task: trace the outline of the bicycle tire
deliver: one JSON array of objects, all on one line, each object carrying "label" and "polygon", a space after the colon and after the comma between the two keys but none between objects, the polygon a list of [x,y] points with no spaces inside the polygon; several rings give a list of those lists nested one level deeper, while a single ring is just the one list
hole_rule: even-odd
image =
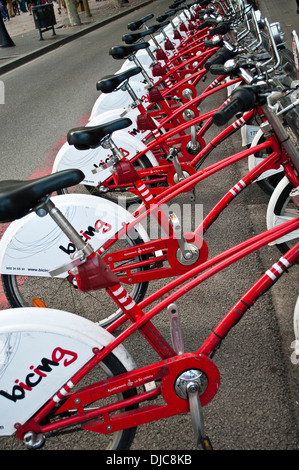
[{"label": "bicycle tire", "polygon": [[[73,283],[70,283],[68,278],[58,278],[12,275],[3,273],[2,278],[3,289],[9,303],[12,308],[32,306],[32,299],[35,297],[42,300],[47,307],[52,308],[57,308],[61,310],[70,311],[93,321],[105,328],[122,315],[121,309],[113,310],[116,306],[104,289],[84,293],[79,291]],[[126,240],[122,239],[116,242],[112,245],[111,250],[114,251],[125,243],[132,247],[143,243],[143,240],[136,230],[134,229],[126,234]],[[133,284],[131,292],[126,285],[126,289],[136,303],[140,302],[144,298],[149,283],[147,282]],[[141,255],[135,258],[139,262],[147,259],[147,255]],[[138,271],[143,271],[149,268],[146,265],[138,269]],[[99,312],[103,312],[104,316],[99,319]]]},{"label": "bicycle tire", "polygon": [[[290,195],[291,190],[294,189],[293,186],[285,176],[277,186],[270,199],[267,209],[267,229],[270,229],[277,225],[277,217],[281,216],[289,219],[298,216],[298,212]],[[281,241],[280,243],[276,243],[276,247],[284,254],[299,240],[297,238],[293,240]]]},{"label": "bicycle tire", "polygon": [[[284,174],[283,170],[278,172],[273,172],[273,174],[265,178],[255,181],[258,185],[267,195],[271,195],[279,182],[282,178]],[[253,154],[248,157],[248,166],[249,172],[258,164],[260,160],[264,159],[270,155],[273,149],[268,149],[264,149],[263,151],[257,152]],[[266,140],[263,134],[254,145],[263,144]]]},{"label": "bicycle tire", "polygon": [[[57,432],[46,441],[45,447],[50,449],[59,450],[66,450],[69,444],[65,438],[65,433],[73,432],[71,433],[79,432],[80,437],[76,439],[72,439],[72,450],[97,450],[100,445],[100,450],[129,450],[131,446],[138,428],[134,427],[122,430],[109,434],[104,434],[85,429],[80,426],[72,429],[67,428]],[[96,368],[92,369],[90,373],[71,392],[77,391],[86,386],[127,372],[126,368],[118,358],[111,352]],[[137,390],[135,388],[119,393],[112,398],[106,399],[104,403],[90,403],[88,407],[84,407],[85,412],[89,408],[103,405],[109,403],[126,399],[131,398],[137,395]],[[138,407],[138,405],[134,405],[124,409],[124,411],[128,411]],[[59,419],[59,407],[56,411],[55,420]],[[72,410],[67,414],[72,415]],[[63,418],[66,416],[64,412]]]}]

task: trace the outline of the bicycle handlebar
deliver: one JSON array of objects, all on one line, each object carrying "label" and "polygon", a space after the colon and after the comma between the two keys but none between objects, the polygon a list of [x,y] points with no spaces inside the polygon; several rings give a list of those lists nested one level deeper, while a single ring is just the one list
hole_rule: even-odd
[{"label": "bicycle handlebar", "polygon": [[227,72],[225,68],[224,64],[220,64],[216,63],[211,65],[210,66],[209,70],[211,74],[219,76],[220,75],[228,75],[232,72],[231,71]]},{"label": "bicycle handlebar", "polygon": [[204,45],[206,48],[210,47],[214,47],[218,46],[219,47],[223,46],[223,42],[222,38],[218,37],[219,36],[214,36],[213,39],[204,39]]},{"label": "bicycle handlebar", "polygon": [[231,51],[230,51],[223,47],[218,50],[214,55],[205,62],[205,68],[210,71],[210,66],[216,64],[223,64],[228,60],[234,57],[235,53]]},{"label": "bicycle handlebar", "polygon": [[230,101],[226,104],[219,110],[213,115],[213,123],[218,126],[221,126],[228,122],[235,114],[239,112],[243,112],[251,110],[254,106],[256,101],[255,92],[251,87],[243,86],[242,88],[238,88],[233,91]]},{"label": "bicycle handlebar", "polygon": [[219,24],[213,28],[211,32],[214,34],[218,34],[223,35],[227,33],[231,30],[231,28],[229,24],[225,22]]},{"label": "bicycle handlebar", "polygon": [[198,27],[199,30],[201,30],[207,27],[215,26],[215,28],[218,24],[218,21],[213,18],[209,18],[204,21]]}]

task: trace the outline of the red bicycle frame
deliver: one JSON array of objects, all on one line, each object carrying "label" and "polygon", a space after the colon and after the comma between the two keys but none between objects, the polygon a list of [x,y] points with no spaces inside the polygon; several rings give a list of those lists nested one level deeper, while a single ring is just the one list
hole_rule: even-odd
[{"label": "red bicycle frame", "polygon": [[[131,324],[101,351],[94,349],[94,356],[72,379],[72,385],[78,384],[83,377],[119,345],[136,331],[141,331],[151,345],[159,354],[162,360],[156,363],[86,387],[71,394],[69,385],[65,385],[35,416],[17,430],[18,437],[22,439],[27,430],[44,433],[64,428],[79,423],[85,429],[96,432],[109,433],[168,417],[189,411],[188,401],[183,400],[176,395],[174,388],[176,378],[185,370],[196,368],[204,372],[208,379],[208,386],[199,399],[203,406],[212,400],[219,388],[220,374],[210,357],[215,350],[256,299],[272,286],[277,279],[299,258],[299,242],[294,246],[255,282],[227,313],[206,339],[196,352],[185,353],[177,356],[161,335],[155,336],[146,334],[150,329],[152,319],[165,308],[212,276],[246,256],[299,227],[299,217],[266,231],[210,259],[200,266],[191,270],[157,291],[137,306],[129,296],[125,302],[130,302],[130,309],[120,300],[124,290],[119,284],[107,289],[108,293],[121,307],[126,318]],[[84,411],[84,406],[95,401],[154,381],[158,384],[150,391],[146,391],[134,397],[88,411]],[[57,403],[62,403],[54,415],[58,416],[70,410],[77,410],[75,416],[63,418],[52,423],[42,425],[42,421],[50,411],[57,407]],[[128,410],[128,408],[158,396],[162,396],[165,402],[161,405],[148,404],[141,407]],[[179,288],[144,314],[143,309],[175,288]],[[115,331],[115,323],[109,329]]]},{"label": "red bicycle frame", "polygon": [[[206,145],[203,136],[213,123],[212,118],[215,112],[221,108],[226,103],[223,103],[217,108],[187,122],[178,125],[165,133],[161,132],[165,123],[171,120],[174,121],[188,108],[188,102],[178,110],[173,113],[172,117],[161,121],[157,128],[151,134],[154,138],[153,142],[148,143],[145,149],[134,156],[130,161],[133,163],[144,155],[149,151],[153,151],[159,163],[159,166],[137,170],[140,177],[147,184],[146,178],[150,177],[152,186],[151,190],[153,194],[160,194],[165,190],[165,186],[153,186],[157,183],[163,182],[168,174],[167,187],[174,184],[173,177],[175,171],[172,163],[168,162],[166,158],[170,151],[171,147],[179,145],[182,156],[179,156],[179,161],[182,162],[182,169],[191,174],[195,173],[195,168],[201,160],[203,161],[211,150],[222,142],[227,137],[236,131],[254,116],[254,111],[250,111],[230,125],[213,139]],[[187,146],[191,139],[190,135],[186,135],[184,131],[189,128],[204,123],[198,132],[196,138],[202,149],[194,158],[187,150]],[[113,175],[100,184],[112,191],[118,188],[126,189],[136,193],[136,190],[132,184],[115,184]],[[237,79],[230,82],[216,87],[216,83],[209,86],[210,89],[201,96],[196,99],[197,102],[201,101],[214,93],[232,84],[240,82],[241,79]],[[186,162],[190,162],[187,166],[183,166]],[[262,115],[258,107],[257,112]],[[148,140],[150,135],[144,141]]]},{"label": "red bicycle frame", "polygon": [[[120,237],[129,231],[147,217],[153,215],[158,219],[164,213],[164,226],[167,230],[167,218],[161,207],[180,195],[182,191],[190,191],[201,181],[229,166],[249,156],[254,151],[258,152],[269,148],[276,149],[230,189],[226,193],[206,216],[200,225],[191,233],[185,233],[186,240],[195,243],[199,249],[200,255],[193,266],[201,265],[208,258],[208,247],[202,237],[224,209],[228,206],[241,191],[255,180],[260,174],[269,169],[278,169],[281,162],[295,187],[299,184],[299,180],[284,153],[282,154],[276,139],[270,139],[252,149],[247,149],[240,152],[210,166],[194,174],[174,187],[169,188],[155,198],[149,198],[147,192],[146,197],[140,192],[144,204],[132,215],[136,218],[125,228],[119,232],[116,238]],[[169,229],[169,236],[144,243],[140,246],[127,249],[114,251],[104,256],[104,260],[117,275],[122,283],[131,284],[138,282],[144,282],[179,275],[189,270],[190,266],[183,265],[176,259],[176,252],[179,246],[177,240]],[[148,255],[148,259],[142,261],[129,263],[129,259],[136,258],[142,249],[142,255]],[[102,253],[114,244],[115,239],[111,239],[101,249]],[[155,267],[156,263],[167,260],[170,267]],[[132,272],[137,268],[143,267],[151,264],[151,269],[138,272]],[[126,260],[128,264],[123,267],[115,267],[115,263]],[[159,252],[159,257],[154,256]]]}]

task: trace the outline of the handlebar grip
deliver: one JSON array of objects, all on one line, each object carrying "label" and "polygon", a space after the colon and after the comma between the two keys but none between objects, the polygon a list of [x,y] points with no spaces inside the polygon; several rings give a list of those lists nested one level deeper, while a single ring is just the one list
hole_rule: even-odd
[{"label": "handlebar grip", "polygon": [[223,35],[230,31],[230,25],[227,23],[220,23],[211,30],[211,33],[216,35],[217,34]]},{"label": "handlebar grip", "polygon": [[227,123],[236,113],[241,112],[247,111],[253,108],[255,104],[255,94],[253,90],[249,87],[244,86],[233,91],[231,98],[231,100],[213,115],[213,123],[218,126],[221,126]]},{"label": "handlebar grip", "polygon": [[205,39],[204,42],[204,46],[207,47],[213,47],[213,41],[208,39]]},{"label": "handlebar grip", "polygon": [[212,64],[210,67],[210,73],[216,75],[225,75],[229,76],[236,75],[238,76],[238,73],[240,69],[238,63],[232,64],[229,65],[229,67],[225,67],[226,62],[225,64]]},{"label": "handlebar grip", "polygon": [[[201,30],[207,27],[215,26],[219,24],[218,23],[215,19],[207,19],[197,27],[199,28],[197,29]],[[214,29],[213,30],[214,32]]]},{"label": "handlebar grip", "polygon": [[224,65],[222,64],[212,64],[209,69],[210,73],[214,75],[224,75],[227,73],[224,70]]},{"label": "handlebar grip", "polygon": [[224,48],[221,48],[211,57],[205,62],[205,67],[208,71],[210,69],[211,65],[216,64],[223,64],[228,60],[234,57],[235,54],[228,50]]},{"label": "handlebar grip", "polygon": [[202,9],[200,10],[199,11],[200,15],[204,16],[205,15],[213,14],[214,12],[214,10],[212,9]]},{"label": "handlebar grip", "polygon": [[219,47],[219,49],[222,45],[223,47],[223,40],[219,38],[219,41],[215,42],[214,40],[205,39],[204,42],[204,47],[208,48],[211,47]]}]

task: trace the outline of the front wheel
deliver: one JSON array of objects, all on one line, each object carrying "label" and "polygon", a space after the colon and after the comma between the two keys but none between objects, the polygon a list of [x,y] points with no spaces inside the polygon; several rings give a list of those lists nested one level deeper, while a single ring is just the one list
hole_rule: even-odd
[{"label": "front wheel", "polygon": [[[258,185],[267,195],[271,195],[284,174],[282,167],[277,170],[272,169],[268,170],[259,176],[256,181]],[[248,168],[250,172],[252,170],[260,163],[272,153],[271,147],[259,152],[256,152],[248,157]],[[256,136],[252,144],[252,147],[264,143],[266,140],[262,131],[259,131]]]},{"label": "front wheel", "polygon": [[[270,199],[267,209],[267,229],[270,229],[282,223],[299,216],[299,208],[291,195],[291,191],[294,189],[293,185],[289,182],[288,178],[284,177],[277,186]],[[283,253],[285,253],[299,241],[299,230],[296,230],[282,238],[276,243],[277,248]]]}]

